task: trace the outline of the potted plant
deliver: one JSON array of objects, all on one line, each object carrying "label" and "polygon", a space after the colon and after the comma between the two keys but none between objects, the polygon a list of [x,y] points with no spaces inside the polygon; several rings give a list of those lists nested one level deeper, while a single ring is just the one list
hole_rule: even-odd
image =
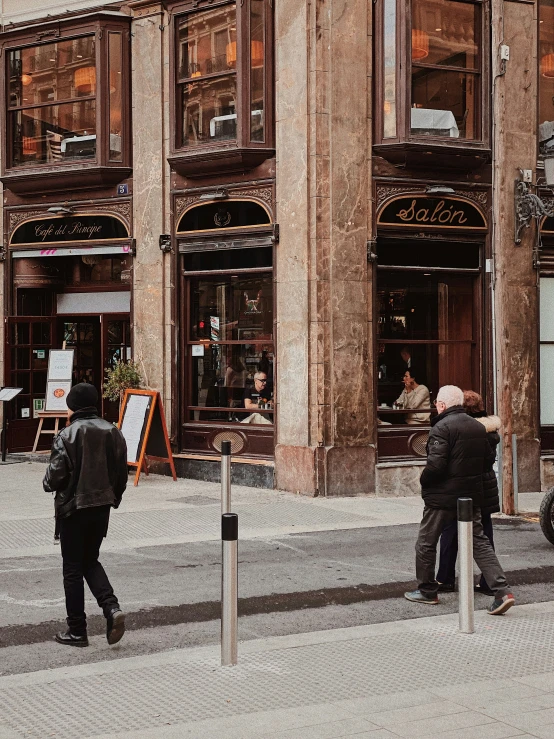
[{"label": "potted plant", "polygon": [[136,389],[141,387],[143,381],[138,364],[131,360],[127,361],[118,360],[114,365],[106,370],[105,377],[105,381],[103,385],[103,397],[108,400],[113,401],[119,401],[120,406],[122,401],[125,389]]}]

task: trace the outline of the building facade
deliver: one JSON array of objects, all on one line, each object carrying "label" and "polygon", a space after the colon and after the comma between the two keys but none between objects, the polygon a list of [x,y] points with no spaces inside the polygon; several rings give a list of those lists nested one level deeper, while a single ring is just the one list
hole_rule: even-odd
[{"label": "building facade", "polygon": [[[501,478],[506,512],[513,511],[513,493],[548,486],[554,477],[554,402],[549,390],[554,367],[551,311],[554,306],[554,212],[543,165],[554,152],[554,0],[376,0],[134,0],[112,3],[3,1],[2,12],[2,132],[3,238],[4,384],[24,389],[9,408],[9,449],[19,452],[31,448],[38,422],[34,417],[45,395],[48,352],[64,343],[75,348],[74,379],[101,385],[105,370],[118,359],[138,361],[146,384],[162,392],[178,469],[185,476],[216,480],[221,441],[231,440],[237,481],[316,495],[416,494],[435,396],[443,383],[478,391],[503,420]],[[423,387],[417,412],[402,391],[406,373]],[[102,414],[115,420],[118,406],[103,400]],[[531,195],[539,197],[540,208],[529,214]]]}]

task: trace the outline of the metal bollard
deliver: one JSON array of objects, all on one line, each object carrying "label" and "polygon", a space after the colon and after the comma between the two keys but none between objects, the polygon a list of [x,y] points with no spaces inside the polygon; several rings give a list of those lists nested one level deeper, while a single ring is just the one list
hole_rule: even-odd
[{"label": "metal bollard", "polygon": [[238,515],[233,513],[224,513],[222,517],[222,608],[221,631],[221,666],[237,665],[238,611]]},{"label": "metal bollard", "polygon": [[221,444],[221,511],[222,515],[231,512],[231,441],[223,441]]},{"label": "metal bollard", "polygon": [[473,578],[473,504],[471,498],[459,498],[457,509],[458,524],[459,580],[458,586],[459,594],[459,632],[469,634],[474,633],[474,601]]},{"label": "metal bollard", "polygon": [[512,434],[512,461],[513,483],[514,511],[516,515],[519,513],[519,490],[518,467],[517,434]]}]

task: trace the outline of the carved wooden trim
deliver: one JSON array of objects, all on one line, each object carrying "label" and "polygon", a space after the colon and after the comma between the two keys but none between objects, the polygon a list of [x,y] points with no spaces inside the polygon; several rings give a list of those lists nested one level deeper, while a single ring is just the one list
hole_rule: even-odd
[{"label": "carved wooden trim", "polygon": [[[413,186],[415,185],[398,186],[378,185],[376,188],[376,210],[379,211],[384,202],[396,195],[415,193],[425,195],[425,186]],[[455,190],[454,195],[467,199],[476,203],[483,208],[486,208],[488,203],[488,192],[484,190]]]},{"label": "carved wooden trim", "polygon": [[[274,219],[274,199],[272,186],[256,187],[252,187],[236,186],[236,188],[219,185],[213,189],[215,193],[218,190],[223,189],[227,191],[230,197],[234,199],[243,197],[263,202],[269,210],[273,222]],[[177,223],[183,214],[191,205],[202,202],[200,199],[206,192],[200,191],[192,194],[175,197],[175,219]]]}]

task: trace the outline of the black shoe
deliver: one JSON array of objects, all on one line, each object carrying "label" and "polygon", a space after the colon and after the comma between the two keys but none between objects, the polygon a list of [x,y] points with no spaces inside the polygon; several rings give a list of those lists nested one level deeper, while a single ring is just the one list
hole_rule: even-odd
[{"label": "black shoe", "polygon": [[107,626],[106,637],[109,645],[114,645],[120,641],[125,631],[125,615],[120,608],[113,608],[107,618]]},{"label": "black shoe", "polygon": [[438,591],[441,592],[455,592],[456,588],[455,583],[439,583]]},{"label": "black shoe", "polygon": [[494,597],[495,595],[494,591],[487,587],[483,587],[479,584],[474,585],[474,592],[477,593],[481,593],[487,596],[491,596]]},{"label": "black shoe", "polygon": [[85,647],[89,646],[88,638],[86,634],[84,635],[73,635],[69,630],[66,632],[58,632],[54,637],[56,642],[60,644],[68,645],[78,647]]}]

